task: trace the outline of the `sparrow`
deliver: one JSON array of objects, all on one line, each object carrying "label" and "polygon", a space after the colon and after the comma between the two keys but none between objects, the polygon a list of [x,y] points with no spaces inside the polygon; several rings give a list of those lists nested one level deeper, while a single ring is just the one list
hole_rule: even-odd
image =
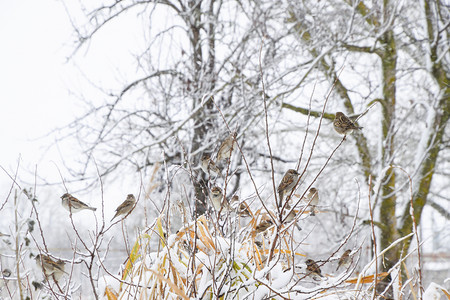
[{"label": "sparrow", "polygon": [[90,209],[88,210],[96,211],[96,208],[92,207],[91,207],[74,197],[70,194],[69,193],[65,193],[65,194],[61,196],[62,202],[62,206],[69,211],[73,212],[71,213],[76,213],[85,209]]},{"label": "sparrow", "polygon": [[[285,208],[285,212],[289,212],[289,213],[284,220],[284,222],[282,223],[286,224],[292,222],[296,217],[298,212],[297,212],[294,210],[290,211],[291,209],[291,207],[289,203],[287,203]],[[295,224],[296,228],[300,231],[302,231],[302,229],[296,221]]]},{"label": "sparrow", "polygon": [[307,271],[313,275],[318,275],[316,276],[324,277],[321,273],[321,271],[319,267],[315,261],[311,259],[307,259],[305,263],[306,263],[307,267]]},{"label": "sparrow", "polygon": [[238,215],[239,215],[242,217],[252,216],[251,215],[251,214],[248,206],[245,201],[241,203],[240,204],[239,201],[239,197],[236,195],[234,195],[231,199],[230,201],[230,205],[237,203],[239,203],[239,204],[237,211]]},{"label": "sparrow", "polygon": [[258,250],[262,250],[263,249],[262,246],[263,248],[263,243],[260,241],[256,241],[254,242],[255,244],[258,248]]},{"label": "sparrow", "polygon": [[258,251],[257,255],[259,255],[259,257],[258,262],[259,260],[261,264],[263,264],[267,261],[267,257],[263,248],[263,243],[260,241],[255,241],[254,244],[255,245],[257,249],[254,249]]},{"label": "sparrow", "polygon": [[299,174],[296,170],[292,169],[289,169],[285,174],[277,189],[277,191],[279,194],[279,207],[281,207],[283,198],[285,195],[290,193],[297,183]]},{"label": "sparrow", "polygon": [[248,217],[252,216],[251,211],[250,213],[249,207],[245,202],[241,202],[238,208],[238,214],[242,217]]},{"label": "sparrow", "polygon": [[315,208],[317,204],[318,206],[319,198],[318,191],[316,188],[312,187],[306,196],[306,198],[309,203],[312,207],[311,216],[315,216]]},{"label": "sparrow", "polygon": [[[293,210],[286,216],[285,221],[283,222],[288,223],[292,221],[293,221],[296,215],[295,210]],[[289,212],[291,209],[291,207],[288,203],[285,208],[285,211]]]},{"label": "sparrow", "polygon": [[10,269],[5,268],[5,269],[2,270],[2,273],[3,277],[8,278],[6,277],[10,277],[12,273]]},{"label": "sparrow", "polygon": [[210,196],[211,202],[215,210],[216,210],[218,213],[221,209],[223,205],[223,210],[227,209],[227,203],[223,203],[223,196],[222,189],[216,186],[214,186],[210,191]]},{"label": "sparrow", "polygon": [[35,258],[37,266],[44,272],[45,276],[49,276],[53,275],[56,281],[58,281],[61,277],[66,272],[64,271],[65,265],[64,261],[60,260],[55,261],[50,258],[49,256],[45,255],[38,254]]},{"label": "sparrow", "polygon": [[268,219],[260,222],[255,228],[255,234],[257,234],[263,232],[273,225],[273,224],[272,220]]},{"label": "sparrow", "polygon": [[200,166],[203,171],[207,174],[209,175],[212,174],[216,176],[222,177],[221,171],[220,170],[215,163],[208,154],[203,154],[202,158],[201,156]]},{"label": "sparrow", "polygon": [[133,208],[135,204],[136,200],[133,194],[128,194],[128,195],[125,201],[119,205],[116,209],[116,212],[114,216],[111,220],[111,221],[115,218],[121,215],[127,215]]},{"label": "sparrow", "polygon": [[229,159],[231,156],[233,148],[234,148],[235,140],[237,136],[237,132],[232,132],[222,143],[219,148],[217,155],[217,161],[220,161],[225,159]]},{"label": "sparrow", "polygon": [[346,267],[350,265],[351,259],[350,254],[352,250],[349,249],[344,252],[339,260],[337,270],[336,268],[336,272],[342,266]]},{"label": "sparrow", "polygon": [[239,196],[237,195],[233,195],[230,201],[230,205],[231,204],[239,203]]},{"label": "sparrow", "polygon": [[335,131],[339,133],[340,134],[345,134],[343,135],[350,134],[354,129],[359,130],[363,127],[359,127],[354,124],[350,119],[341,112],[337,112],[334,120],[333,123]]}]

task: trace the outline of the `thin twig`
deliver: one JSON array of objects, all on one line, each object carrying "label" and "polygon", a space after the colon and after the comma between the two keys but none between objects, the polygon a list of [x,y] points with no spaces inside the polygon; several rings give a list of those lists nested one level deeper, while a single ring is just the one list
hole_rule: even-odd
[{"label": "thin twig", "polygon": [[8,201],[14,187],[14,184],[18,186],[20,190],[22,190],[21,186],[18,184],[16,180],[17,180],[18,173],[20,162],[20,155],[18,161],[16,168],[15,174],[13,178],[0,164],[0,167],[7,175],[12,181],[12,183],[7,196],[6,196],[5,200],[1,206],[0,208],[0,212],[2,210]]},{"label": "thin twig", "polygon": [[[264,200],[262,198],[257,187],[256,183],[251,171],[245,155],[236,138],[235,142],[238,149],[242,156],[247,172],[248,173],[258,199],[259,199],[261,204],[268,213],[270,211],[269,210],[266,205]],[[219,112],[224,122],[224,123],[230,132],[231,132],[231,130],[228,123],[225,118],[222,112],[212,97],[211,100],[214,105]],[[275,218],[270,214],[269,215],[270,217],[274,223],[276,222]]]},{"label": "thin twig", "polygon": [[410,196],[409,203],[410,201],[410,214],[413,221],[413,224],[414,234],[416,238],[417,247],[418,263],[419,285],[419,298],[422,299],[423,294],[424,290],[423,286],[422,269],[420,246],[421,244],[419,238],[417,227],[417,223],[415,218],[413,200],[412,180],[410,176],[402,167],[398,166],[393,166],[391,167],[399,169],[405,173],[408,178],[409,182]]},{"label": "thin twig", "polygon": [[313,89],[310,96],[308,109],[308,113],[306,127],[305,134],[302,145],[301,150],[299,156],[298,162],[296,168],[297,172],[299,170],[303,154],[304,149],[306,142],[309,130],[310,119],[311,117],[312,100],[315,90],[317,82],[317,78],[314,84]]},{"label": "thin twig", "polygon": [[[270,141],[269,135],[268,116],[265,88],[264,79],[264,74],[262,68],[262,51],[264,43],[264,36],[261,42],[259,53],[259,69],[261,78],[262,90],[262,95],[264,106],[265,128],[265,135],[268,148],[269,152],[271,168],[271,176],[275,202],[275,206],[277,207],[279,212],[280,212],[280,207],[276,204],[278,203],[277,198],[277,190],[275,180],[273,157]],[[282,200],[283,199],[280,199],[280,204]],[[268,260],[269,262],[270,258],[270,256]]]},{"label": "thin twig", "polygon": [[[375,257],[377,257],[377,244],[374,226],[373,209],[372,211],[371,200],[371,193],[369,192],[368,197],[369,207],[370,216],[371,220],[371,228]],[[375,268],[374,287],[372,297],[372,299],[375,299],[377,293],[377,289],[378,269],[378,259],[376,259],[375,262]],[[370,192],[371,191],[372,183],[372,176],[370,176],[369,179],[369,190]]]},{"label": "thin twig", "polygon": [[[310,153],[303,171],[299,176],[296,184],[286,199],[291,199],[292,195],[298,186],[301,179],[307,170],[313,154],[314,150],[319,134],[324,114],[328,101],[334,88],[337,83],[339,77],[338,75],[336,79],[331,87],[326,97],[322,108],[322,112],[321,116],[319,120],[319,124],[310,150]],[[322,168],[302,195],[294,206],[298,205],[307,192],[317,179],[324,169],[335,152],[341,145],[345,139],[345,135],[340,143],[333,151]],[[288,202],[286,201],[281,210],[282,214]],[[343,72],[343,67],[339,74]]]}]

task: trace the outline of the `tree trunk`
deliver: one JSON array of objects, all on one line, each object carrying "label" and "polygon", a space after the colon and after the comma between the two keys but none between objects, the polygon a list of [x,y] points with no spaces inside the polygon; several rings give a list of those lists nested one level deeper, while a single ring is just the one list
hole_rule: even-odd
[{"label": "tree trunk", "polygon": [[[382,160],[383,168],[388,168],[382,180],[381,189],[380,222],[384,225],[381,229],[380,240],[381,249],[385,249],[393,242],[399,238],[396,221],[396,205],[397,199],[395,191],[396,189],[396,177],[394,169],[388,166],[393,164],[393,158],[395,149],[394,138],[394,125],[396,105],[396,74],[397,58],[396,43],[393,31],[389,30],[383,36],[381,40],[383,50],[380,56],[381,60],[383,95],[383,100],[381,101],[383,118],[382,123],[382,141],[383,145],[382,152]],[[380,264],[383,271],[387,271],[393,267],[398,261],[398,247],[394,247],[384,255],[384,263]],[[391,280],[390,275],[384,280],[387,285]],[[385,285],[381,284],[381,293]],[[388,297],[393,293],[388,292]],[[385,10],[387,9],[385,3]],[[387,12],[385,16],[387,19]]]}]

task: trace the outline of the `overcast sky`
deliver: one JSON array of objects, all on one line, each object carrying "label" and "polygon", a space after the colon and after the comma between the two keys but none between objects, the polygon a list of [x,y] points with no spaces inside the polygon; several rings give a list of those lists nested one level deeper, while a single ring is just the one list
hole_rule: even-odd
[{"label": "overcast sky", "polygon": [[[0,6],[0,38],[2,42],[0,49],[0,80],[1,84],[0,93],[1,104],[0,115],[0,139],[2,143],[0,164],[8,170],[15,165],[20,153],[24,162],[33,164],[38,162],[43,148],[43,140],[35,140],[59,125],[60,126],[73,117],[73,101],[69,95],[65,75],[70,67],[64,63],[69,49],[66,45],[70,42],[71,28],[62,5],[54,0],[23,0],[3,2]],[[5,177],[2,173],[0,180],[4,181]]]},{"label": "overcast sky", "polygon": [[[43,170],[48,168],[48,162],[57,158],[58,152],[48,152],[45,157],[42,156],[45,149],[55,137],[40,139],[55,128],[64,126],[84,111],[83,104],[71,93],[83,94],[90,99],[102,100],[101,92],[88,84],[85,75],[97,85],[120,88],[114,81],[123,83],[127,76],[126,69],[122,68],[123,64],[130,66],[130,71],[134,70],[130,59],[128,47],[122,46],[136,40],[136,31],[130,32],[130,27],[113,23],[103,32],[99,32],[94,43],[90,43],[88,48],[84,48],[77,54],[76,59],[68,62],[67,58],[73,53],[75,39],[69,17],[61,1],[51,0],[20,0],[0,3],[0,36],[2,43],[0,50],[0,97],[1,101],[0,118],[0,139],[2,143],[0,165],[10,171],[15,167],[20,154],[24,165],[37,165]],[[78,11],[70,7],[71,18],[76,18]],[[3,173],[0,177],[0,184],[8,180]],[[121,72],[118,76],[116,71],[119,65]]]}]

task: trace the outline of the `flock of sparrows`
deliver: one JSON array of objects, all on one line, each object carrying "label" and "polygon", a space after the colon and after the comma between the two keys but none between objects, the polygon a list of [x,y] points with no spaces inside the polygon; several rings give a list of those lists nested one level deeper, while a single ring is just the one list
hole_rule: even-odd
[{"label": "flock of sparrows", "polygon": [[[232,132],[221,144],[218,151],[215,162],[209,154],[205,154],[201,157],[200,164],[201,169],[207,174],[223,178],[222,173],[217,163],[225,159],[230,159],[236,139],[236,132]],[[299,174],[297,170],[293,169],[289,169],[284,175],[277,189],[278,197],[278,201],[277,205],[280,209],[283,207],[284,199],[288,199],[285,207],[290,213],[285,217],[285,222],[292,222],[296,216],[294,210],[290,211],[291,207],[289,203],[290,198],[299,182]],[[209,198],[213,207],[217,212],[228,211],[234,203],[239,202],[237,195],[234,195],[229,203],[224,196],[221,187],[214,186],[210,189]],[[355,125],[353,121],[351,120],[341,112],[336,112],[333,126],[336,132],[343,135],[345,140],[346,135],[363,128]],[[307,202],[311,207],[311,216],[315,216],[315,209],[319,202],[319,196],[318,191],[315,187],[311,187],[303,200]],[[322,277],[320,268],[313,259],[306,260],[307,270],[311,273]],[[270,219],[261,221],[254,229],[256,234],[264,231],[274,225]],[[347,265],[350,261],[350,256],[351,250],[346,250],[339,260],[337,271],[339,267]],[[245,202],[239,204],[237,211],[240,216],[252,216]]]},{"label": "flock of sparrows", "polygon": [[[289,196],[293,191],[295,187],[298,183],[300,174],[294,169],[289,169],[285,174],[282,179],[276,191],[279,193],[279,199],[278,206],[280,209],[283,205],[283,200],[285,196]],[[311,212],[311,216],[315,216],[315,208],[318,204],[319,200],[319,196],[318,191],[315,187],[311,187],[308,192],[308,193],[303,200],[311,205],[312,209]],[[289,202],[286,205],[286,209],[289,210],[291,209]],[[291,217],[290,220],[295,216],[289,215],[288,218]]]},{"label": "flock of sparrows", "polygon": [[[229,162],[232,153],[236,144],[237,132],[234,131],[227,136],[220,145],[216,157],[216,161],[214,161],[210,154],[204,153],[200,160],[200,167],[207,175],[211,177],[211,175],[222,178],[224,177],[218,165],[221,161],[225,161]],[[223,195],[222,189],[217,186],[213,186],[209,192],[209,198],[214,209],[218,212],[225,211],[229,211],[232,205],[239,202],[239,199],[237,195],[234,195],[231,199],[231,203],[228,203],[227,199]],[[242,215],[249,215],[248,206],[244,203],[240,203],[238,210]]]},{"label": "flock of sparrows", "polygon": [[[54,260],[49,256],[44,254],[40,254],[35,257],[37,266],[42,270],[46,277],[53,276],[57,282],[65,272],[64,270],[65,266],[65,262],[61,260]],[[86,209],[89,210],[96,211],[96,208],[90,206],[81,201],[70,194],[66,193],[61,196],[62,202],[62,206],[70,212],[72,213],[76,213]],[[133,194],[128,194],[126,200],[117,207],[115,211],[115,214],[111,221],[120,216],[127,216],[133,209],[135,205],[136,200]]]},{"label": "flock of sparrows", "polygon": [[[281,207],[285,196],[293,193],[293,190],[297,184],[299,179],[299,173],[293,169],[287,171],[278,187],[277,191],[279,194],[279,207]],[[333,126],[336,132],[345,136],[353,132],[353,130],[359,130],[363,128],[357,126],[346,116],[341,112],[337,112],[333,122]],[[317,206],[319,201],[318,190],[312,186],[306,196],[306,201],[308,201],[312,208],[311,212],[311,216],[315,216],[315,206]],[[316,275],[322,278],[321,270],[317,263],[311,259],[307,259],[305,262],[307,267],[306,269],[312,276]],[[347,267],[350,265],[352,260],[350,255],[351,251],[350,248],[343,253],[338,262],[338,265],[335,271],[338,271],[340,267]],[[289,222],[295,218],[295,214],[291,212],[285,220]],[[289,210],[290,208],[289,203],[285,206]]]},{"label": "flock of sparrows", "polygon": [[[293,169],[289,169],[285,174],[282,179],[277,189],[279,196],[279,201],[278,206],[281,208],[283,205],[283,201],[284,197],[288,196],[293,193],[294,189],[297,184],[299,180],[299,173]],[[311,187],[306,195],[304,200],[310,204],[311,208],[311,216],[315,216],[315,208],[319,202],[319,198],[318,191],[315,187]],[[307,267],[306,271],[313,276],[325,277],[321,273],[321,269],[315,261],[311,259],[307,259],[305,262]],[[336,272],[342,266],[348,266],[351,262],[351,258],[350,256],[351,250],[346,250],[341,257],[338,262],[338,266]],[[274,224],[269,220],[267,220],[260,223],[254,230],[258,232],[259,230],[264,231]],[[293,209],[285,219],[285,222],[290,222],[294,219],[296,215]],[[288,201],[285,208],[289,211],[291,207]]]},{"label": "flock of sparrows", "polygon": [[203,171],[210,176],[212,175],[224,178],[217,164],[219,162],[230,159],[236,141],[237,133],[233,131],[221,144],[217,153],[216,158],[217,163],[212,159],[210,155],[205,153],[201,158],[200,162],[200,166]]},{"label": "flock of sparrows", "polygon": [[[209,154],[203,154],[200,161],[200,167],[206,174],[221,177],[223,177],[222,173],[217,163],[223,160],[228,160],[231,156],[236,141],[237,133],[233,131],[221,144],[217,153],[216,163]],[[283,199],[288,195],[292,194],[294,188],[298,184],[299,178],[299,173],[294,169],[289,169],[285,174],[278,186],[277,191],[279,196],[278,201],[278,207],[283,207]],[[335,131],[341,134],[347,135],[354,130],[358,130],[363,128],[357,126],[346,116],[341,112],[337,112],[334,119],[333,124]],[[213,186],[210,191],[210,198],[212,205],[216,211],[225,210],[229,207],[228,202],[224,199],[221,187]],[[319,198],[317,188],[312,187],[307,194],[306,199],[312,207],[311,215],[315,216],[315,208],[318,204]]]},{"label": "flock of sparrows", "polygon": [[[57,282],[65,272],[65,263],[61,260],[54,260],[48,255],[40,254],[35,257],[38,267],[41,268],[45,276],[53,276]],[[279,197],[278,207],[282,207],[283,199],[291,194],[298,183],[299,179],[299,173],[293,169],[289,169],[283,177],[277,189]],[[72,213],[76,213],[86,209],[96,211],[96,208],[92,207],[77,199],[69,193],[65,193],[61,198],[63,207]],[[362,129],[356,125],[341,112],[337,112],[333,124],[336,131],[340,134],[348,134],[355,130]],[[237,133],[233,131],[221,144],[216,156],[216,161],[229,160],[235,145]],[[215,186],[210,189],[210,198],[212,205],[216,211],[226,210],[230,210],[230,205],[223,195],[222,188]],[[223,178],[222,172],[210,155],[204,154],[201,159],[200,164],[201,169],[210,176],[218,176]],[[127,216],[135,206],[136,200],[133,194],[129,194],[124,202],[117,207],[115,214],[111,221],[120,216]],[[305,199],[312,207],[312,211],[311,215],[314,215],[315,206],[319,203],[318,189],[311,187]],[[307,271],[314,275],[322,277],[321,270],[315,261],[311,259],[306,260]],[[267,219],[259,223],[255,228],[255,233],[263,232],[273,225],[273,220]],[[350,253],[352,251],[347,249],[339,260],[337,270],[342,266],[347,266],[351,261]],[[238,205],[238,213],[242,216],[252,216],[248,206],[244,201]],[[296,218],[293,212],[287,216],[286,221],[289,222]],[[234,195],[231,200],[231,205],[239,202],[238,196]],[[286,208],[291,209],[287,203]]]},{"label": "flock of sparrows", "polygon": [[[334,119],[333,124],[334,128],[336,132],[345,136],[353,132],[353,130],[359,130],[363,128],[357,126],[346,116],[341,112],[337,112]],[[348,249],[343,253],[338,262],[338,267],[337,265],[336,271],[338,271],[340,267],[347,267],[351,264],[352,260],[350,254],[352,250]],[[306,262],[307,267],[307,271],[314,275],[322,277],[320,268],[315,261],[311,259],[307,259]],[[311,188],[308,194],[314,193],[314,199],[311,200],[310,203],[313,207],[311,215],[314,215],[314,208],[318,203],[318,194],[316,188]]]}]

